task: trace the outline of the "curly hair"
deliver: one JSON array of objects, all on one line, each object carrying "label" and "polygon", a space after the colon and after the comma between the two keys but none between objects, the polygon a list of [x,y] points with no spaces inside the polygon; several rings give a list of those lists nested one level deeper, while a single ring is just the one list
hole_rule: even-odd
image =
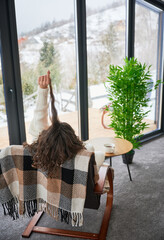
[{"label": "curly hair", "polygon": [[46,171],[48,176],[51,177],[53,176],[55,171],[53,171],[67,160],[71,159],[80,151],[85,148],[83,142],[76,136],[75,132],[71,126],[68,123],[64,122],[60,122],[58,118],[57,111],[54,104],[55,100],[51,84],[50,85],[51,110],[52,114],[51,120],[52,124],[47,130],[43,130],[40,134],[37,140],[31,144],[24,143],[26,144],[23,145],[28,148],[33,157],[33,167],[39,168],[44,171]]}]

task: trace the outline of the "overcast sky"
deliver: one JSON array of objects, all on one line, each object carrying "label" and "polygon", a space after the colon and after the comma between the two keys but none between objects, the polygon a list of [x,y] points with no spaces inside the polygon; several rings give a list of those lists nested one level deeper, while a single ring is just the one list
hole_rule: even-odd
[{"label": "overcast sky", "polygon": [[[43,24],[48,21],[52,22],[55,18],[56,21],[63,19],[69,19],[72,14],[73,16],[74,12],[74,0],[15,0],[16,14],[18,35],[22,32],[26,32],[31,30],[42,25]],[[94,9],[100,8],[114,1],[119,1],[117,0],[86,0],[86,3],[87,7]]]}]

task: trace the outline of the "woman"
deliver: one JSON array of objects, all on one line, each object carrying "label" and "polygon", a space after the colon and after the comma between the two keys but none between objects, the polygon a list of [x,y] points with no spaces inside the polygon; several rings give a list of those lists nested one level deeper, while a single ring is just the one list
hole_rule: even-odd
[{"label": "woman", "polygon": [[[99,197],[94,192],[94,186],[99,177],[98,172],[96,168],[96,164],[101,165],[104,159],[104,154],[97,152],[94,159],[93,152],[86,151],[83,142],[79,140],[71,126],[64,122],[60,122],[54,103],[55,101],[52,89],[49,71],[46,75],[39,77],[38,82],[39,87],[38,92],[38,97],[33,119],[30,125],[30,132],[35,139],[31,144],[24,143],[24,146],[10,146],[4,149],[0,154],[0,191],[5,193],[0,195],[0,201],[4,209],[4,213],[7,213],[15,219],[18,217],[18,208],[20,215],[27,213],[30,217],[37,211],[44,211],[57,218],[61,215],[61,220],[69,221],[69,216],[71,216],[73,226],[81,226],[83,221],[83,207],[93,205],[93,201],[90,201],[94,196],[96,209],[99,205]],[[48,105],[47,101],[48,89],[48,85],[50,90],[51,108],[51,125],[48,127]],[[34,166],[37,170],[33,168]]]},{"label": "woman", "polygon": [[[70,125],[65,122],[60,122],[59,117],[58,119],[57,111],[55,107],[55,100],[52,89],[50,75],[49,70],[46,75],[39,77],[38,82],[39,87],[38,92],[38,97],[35,111],[34,112],[34,116],[30,125],[29,132],[34,136],[34,143],[30,144],[25,143],[24,146],[28,148],[28,150],[32,153],[33,157],[33,166],[47,172],[48,176],[52,176],[53,170],[55,169],[67,160],[72,159],[80,151],[85,148],[83,143],[76,135],[73,129]],[[48,126],[48,105],[47,103],[48,85],[50,90],[51,108],[51,124],[52,125]]]},{"label": "woman", "polygon": [[[85,148],[90,151],[95,152],[95,158],[98,170],[104,161],[105,157],[103,152],[98,151],[94,151],[94,147],[90,144],[86,144],[84,147],[84,144],[76,135],[72,127],[68,124],[59,120],[55,106],[55,100],[52,89],[50,75],[50,71],[48,71],[46,75],[38,77],[38,86],[39,84],[38,93],[38,97],[34,114],[33,118],[30,124],[29,132],[33,137],[34,142],[31,144],[24,144],[29,150],[33,155],[34,166],[37,168],[40,168],[48,172],[49,176],[51,175],[53,169],[61,165],[65,161],[72,158],[81,150]],[[51,120],[52,123],[49,127],[48,118],[48,100],[47,102],[48,94],[48,85],[50,90],[51,108],[52,115]]]}]

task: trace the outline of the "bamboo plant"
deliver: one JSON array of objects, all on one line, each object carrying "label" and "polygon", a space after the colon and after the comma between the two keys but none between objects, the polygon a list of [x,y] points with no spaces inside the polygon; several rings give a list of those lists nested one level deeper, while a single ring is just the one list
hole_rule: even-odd
[{"label": "bamboo plant", "polygon": [[[114,129],[116,136],[117,137],[125,139],[129,141],[133,144],[133,148],[139,148],[140,144],[138,140],[137,136],[141,136],[143,130],[148,127],[148,124],[143,120],[148,114],[150,110],[144,111],[149,105],[149,100],[148,93],[152,91],[151,84],[152,86],[152,75],[150,74],[150,70],[151,66],[146,66],[146,64],[141,64],[137,59],[133,58],[132,59],[124,58],[125,64],[123,67],[111,65],[109,67],[109,74],[107,82],[105,84],[108,95],[108,99],[112,104],[112,109],[107,107],[106,111],[108,111],[111,118],[111,123],[109,126]],[[160,81],[159,79],[155,86],[156,89]]]}]

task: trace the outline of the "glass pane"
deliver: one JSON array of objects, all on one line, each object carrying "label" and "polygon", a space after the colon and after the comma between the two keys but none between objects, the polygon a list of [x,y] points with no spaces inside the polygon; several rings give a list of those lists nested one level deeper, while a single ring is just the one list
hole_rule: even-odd
[{"label": "glass pane", "polygon": [[3,84],[2,73],[1,56],[0,57],[0,149],[8,146],[9,144],[9,140],[8,131],[7,122],[6,109],[5,104],[4,91]]},{"label": "glass pane", "polygon": [[50,70],[56,101],[56,105],[60,120],[70,123],[78,135],[78,116],[76,106],[75,89],[76,91],[76,68],[75,45],[74,18],[74,0],[43,0],[39,1],[27,0],[15,0],[17,24],[18,36],[19,51],[21,71],[24,105],[27,140],[31,140],[28,130],[29,123],[32,117],[36,99],[37,92],[37,79],[39,75],[45,75],[49,69]]},{"label": "glass pane", "polygon": [[[152,65],[151,67],[152,81],[152,89],[155,84],[157,79],[159,79],[160,64],[159,62],[157,66],[158,52],[158,40],[159,18],[159,14],[141,5],[137,4],[136,3],[135,36],[135,56],[140,62],[145,63],[146,63],[147,66]],[[145,120],[149,125],[149,127],[143,132],[145,133],[159,128],[159,112],[158,112],[160,104],[159,92],[154,90],[147,96],[150,98],[149,106],[153,105],[150,109],[150,107],[144,111],[151,109],[150,113],[148,115],[145,119]]]},{"label": "glass pane", "polygon": [[[116,65],[121,65],[124,63],[123,59],[125,56],[125,0],[120,0],[110,1],[108,0],[104,1],[86,0],[87,10],[87,37],[88,73],[89,89],[88,87],[89,95],[89,137],[93,138],[97,136],[114,136],[113,130],[108,130],[103,127],[102,122],[102,107],[108,104],[108,100],[106,90],[103,83],[107,80],[109,65],[112,64]],[[110,121],[110,117],[105,115],[103,119],[105,125],[109,125]]]}]

